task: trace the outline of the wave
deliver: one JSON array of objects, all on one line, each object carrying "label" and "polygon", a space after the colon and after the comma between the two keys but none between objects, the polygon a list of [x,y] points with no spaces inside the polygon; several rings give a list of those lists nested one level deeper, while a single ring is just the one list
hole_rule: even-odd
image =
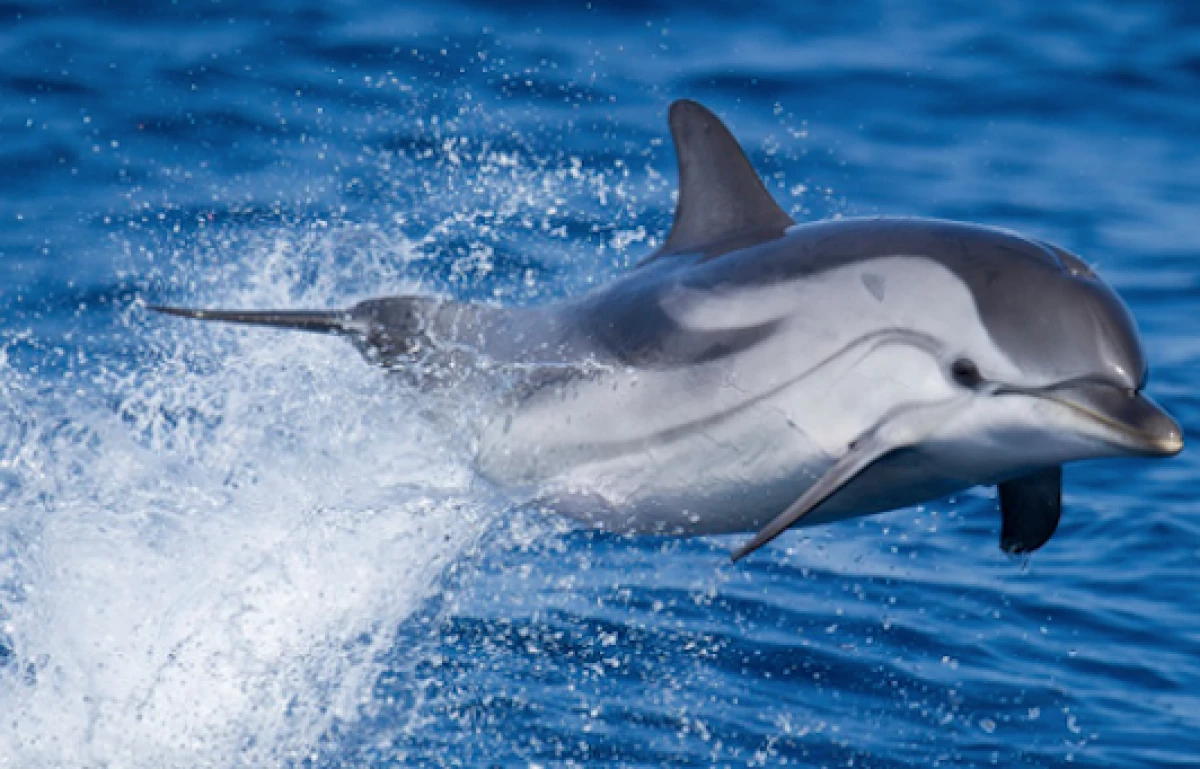
[{"label": "wave", "polygon": [[[0,767],[61,766],[195,767],[285,764],[312,754],[336,721],[356,718],[368,705],[381,651],[389,649],[397,626],[440,589],[447,565],[467,551],[486,528],[488,495],[475,486],[465,452],[430,418],[428,400],[400,388],[336,339],[235,330],[148,317],[133,307],[123,321],[145,343],[140,358],[124,363],[74,364],[48,384],[0,356],[0,649]],[[326,305],[347,279],[384,291],[401,288],[397,267],[412,244],[393,242],[389,259],[357,259],[353,269],[327,260],[315,281],[296,268],[297,238],[283,231],[258,235],[237,269],[247,279],[219,300],[247,306],[287,303]],[[31,340],[10,337],[6,351]]]}]

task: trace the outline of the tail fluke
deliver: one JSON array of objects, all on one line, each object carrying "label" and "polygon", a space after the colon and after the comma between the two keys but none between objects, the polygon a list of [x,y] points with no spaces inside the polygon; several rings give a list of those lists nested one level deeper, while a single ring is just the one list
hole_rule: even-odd
[{"label": "tail fluke", "polygon": [[308,331],[318,333],[349,335],[362,332],[362,322],[355,323],[350,311],[253,311],[196,309],[156,305],[147,305],[150,310],[173,316],[202,320],[207,320]]},{"label": "tail fluke", "polygon": [[[427,323],[438,322],[449,329],[460,325],[460,316],[470,308],[425,298],[400,296],[366,300],[344,310],[315,311],[303,310],[221,310],[197,309],[148,304],[150,310],[178,317],[338,335],[350,340],[369,361],[390,368],[404,363],[405,357],[430,344],[426,329]],[[445,309],[456,307],[461,311],[446,314]],[[439,320],[439,311],[447,316]]]}]

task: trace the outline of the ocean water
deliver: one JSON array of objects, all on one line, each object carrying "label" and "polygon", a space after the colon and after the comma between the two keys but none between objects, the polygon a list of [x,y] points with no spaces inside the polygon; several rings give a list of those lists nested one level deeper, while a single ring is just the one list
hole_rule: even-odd
[{"label": "ocean water", "polygon": [[738,538],[632,539],[580,532],[512,504],[473,475],[463,438],[430,414],[451,405],[396,385],[338,340],[189,324],[147,313],[148,300],[258,307],[334,307],[373,295],[416,290],[516,303],[541,302],[598,285],[651,251],[669,226],[675,170],[664,115],[674,97],[700,98],[729,121],[782,205],[802,220],[887,213],[955,218],[1014,228],[1080,252],[1131,304],[1151,358],[1151,393],[1200,439],[1200,6],[1187,2],[764,2],[370,3],[347,0],[182,0],[167,2],[0,0],[0,768],[689,766],[914,767],[1188,767],[1200,764],[1200,464],[1193,449],[1170,461],[1107,461],[1067,469],[1065,519],[1054,541],[1027,560],[1003,556],[991,491],[786,536],[736,567],[726,557]]}]

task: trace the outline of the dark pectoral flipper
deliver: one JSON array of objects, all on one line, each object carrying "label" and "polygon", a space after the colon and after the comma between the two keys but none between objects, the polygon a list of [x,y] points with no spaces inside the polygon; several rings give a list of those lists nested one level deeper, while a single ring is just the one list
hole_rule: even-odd
[{"label": "dark pectoral flipper", "polygon": [[807,515],[876,461],[897,447],[877,435],[862,438],[798,499],[765,527],[750,541],[735,551],[731,557],[735,562],[771,541]]},{"label": "dark pectoral flipper", "polygon": [[1061,516],[1061,502],[1062,468],[1057,466],[1004,482],[998,485],[1000,505],[1002,516],[1001,549],[1009,553],[1027,553],[1038,549],[1050,539],[1056,530]]}]

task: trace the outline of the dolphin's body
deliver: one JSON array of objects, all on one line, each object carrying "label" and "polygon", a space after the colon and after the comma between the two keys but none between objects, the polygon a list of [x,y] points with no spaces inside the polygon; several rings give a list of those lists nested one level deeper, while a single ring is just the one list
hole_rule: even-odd
[{"label": "dolphin's body", "polygon": [[370,359],[399,370],[440,360],[440,372],[491,372],[505,383],[479,430],[479,471],[559,511],[617,531],[692,534],[757,531],[758,535],[734,555],[739,558],[794,525],[812,525],[909,505],[980,484],[999,484],[1004,549],[1022,553],[1044,545],[1059,523],[1062,463],[1094,457],[1174,454],[1183,447],[1180,429],[1142,393],[1147,367],[1132,318],[1117,296],[1078,258],[1056,247],[1001,230],[960,223],[913,219],[843,220],[797,225],[773,202],[732,136],[712,113],[692,101],[673,104],[670,120],[680,165],[680,194],[674,226],[664,246],[635,270],[590,294],[537,308],[502,308],[407,296],[368,300],[346,311],[302,312],[211,311],[155,308],[183,316],[338,333],[350,337]]}]

